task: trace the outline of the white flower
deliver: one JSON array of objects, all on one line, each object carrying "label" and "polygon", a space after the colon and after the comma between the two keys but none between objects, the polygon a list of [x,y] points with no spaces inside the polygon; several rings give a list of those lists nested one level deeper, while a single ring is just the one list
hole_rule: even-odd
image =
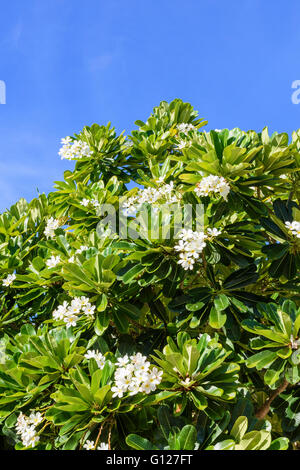
[{"label": "white flower", "polygon": [[70,136],[65,137],[67,138],[62,138],[61,141],[62,144],[67,145],[72,142],[72,140]]},{"label": "white flower", "polygon": [[49,258],[46,262],[47,267],[52,268],[53,268],[58,265],[61,261],[61,260],[60,256],[56,256],[52,255],[51,258]]},{"label": "white flower", "polygon": [[105,357],[99,352],[97,352],[95,358],[96,361],[99,368],[99,369],[103,369],[105,365]]},{"label": "white flower", "polygon": [[76,326],[77,322],[79,319],[76,315],[68,311],[66,315],[64,317],[64,319],[63,319],[66,324],[66,327],[69,328],[72,326]]},{"label": "white flower", "polygon": [[16,275],[13,273],[14,274],[9,274],[4,280],[3,278],[3,283],[2,281],[3,286],[7,287],[12,284],[15,279],[16,279]]},{"label": "white flower", "polygon": [[28,418],[22,413],[20,413],[17,419],[16,430],[20,436],[22,441],[23,446],[28,447],[35,447],[38,442],[39,442],[40,438],[37,434],[35,428],[44,420],[40,412],[35,413],[33,411]]},{"label": "white flower", "polygon": [[137,353],[137,354],[130,356],[131,361],[133,365],[141,364],[145,363],[147,359],[147,357],[142,355],[141,353]]},{"label": "white flower", "polygon": [[184,242],[188,241],[195,240],[199,237],[199,232],[195,232],[190,229],[184,229],[179,233],[178,237],[184,241]]},{"label": "white flower", "polygon": [[32,412],[29,416],[28,420],[30,424],[34,424],[32,425],[36,426],[42,422],[43,421],[43,417],[41,413],[39,412],[35,412],[37,413]]},{"label": "white flower", "polygon": [[179,150],[181,150],[187,146],[189,145],[187,141],[181,140],[178,144],[176,148]]},{"label": "white flower", "polygon": [[132,377],[130,376],[121,376],[116,382],[116,386],[123,389],[125,392],[129,386],[132,382]]},{"label": "white flower", "polygon": [[216,237],[222,233],[221,230],[219,230],[215,228],[211,229],[212,228],[208,228],[207,231],[208,235],[211,237]]},{"label": "white flower", "polygon": [[22,442],[25,447],[35,447],[36,445],[40,439],[40,437],[36,435],[36,431],[34,429],[30,429],[28,428],[22,435]]},{"label": "white flower", "polygon": [[21,412],[18,417],[16,427],[17,433],[22,433],[27,427],[27,419],[25,415]]},{"label": "white flower", "polygon": [[83,356],[87,359],[95,358],[97,354],[98,353],[94,350],[88,350],[86,354]]},{"label": "white flower", "polygon": [[192,270],[194,266],[194,264],[195,262],[193,258],[188,257],[188,255],[183,255],[182,260],[181,258],[178,262],[179,265],[180,263],[185,270],[191,269],[189,270]]},{"label": "white flower", "polygon": [[196,129],[196,127],[191,124],[185,123],[181,123],[177,125],[177,127],[178,131],[184,133],[186,136],[189,131],[197,130]]},{"label": "white flower", "polygon": [[94,312],[96,307],[91,305],[87,305],[83,310],[83,313],[88,316],[94,316],[95,312]]},{"label": "white flower", "polygon": [[117,366],[122,367],[126,365],[127,363],[128,365],[129,359],[127,354],[123,357],[118,358],[116,365],[119,365]]},{"label": "white flower", "polygon": [[55,219],[52,217],[50,217],[47,222],[47,224],[45,228],[44,233],[47,238],[53,238],[55,235],[55,231],[58,227],[59,229],[60,224],[59,220]]},{"label": "white flower", "polygon": [[122,397],[124,393],[129,392],[130,397],[131,396],[141,392],[148,393],[155,390],[157,385],[161,382],[163,372],[158,370],[157,368],[150,369],[150,362],[146,360],[148,358],[140,353],[130,356],[130,361],[127,355],[118,359],[117,365],[119,365],[115,372],[115,383],[112,389],[114,396]]},{"label": "white flower", "polygon": [[68,312],[72,314],[76,314],[80,313],[80,312],[82,308],[80,298],[76,297],[71,301],[71,305],[68,308]]},{"label": "white flower", "polygon": [[156,180],[156,183],[160,184],[164,183],[164,178],[166,177],[162,176],[160,177]]},{"label": "white flower", "polygon": [[80,206],[81,205],[85,207],[87,207],[89,205],[90,201],[89,199],[85,198],[80,202]]},{"label": "white flower", "polygon": [[105,364],[105,357],[97,350],[88,350],[86,354],[83,356],[87,359],[95,359],[99,368],[99,369],[103,369]]},{"label": "white flower", "polygon": [[74,255],[72,255],[68,260],[69,263],[74,263],[75,259]]},{"label": "white flower", "polygon": [[124,368],[123,367],[125,375],[132,375],[134,373],[135,369],[135,364],[131,363],[127,364]]},{"label": "white flower", "polygon": [[74,326],[79,319],[78,315],[83,314],[91,317],[94,315],[94,311],[96,307],[91,305],[87,297],[82,296],[80,297],[76,297],[72,300],[70,304],[66,301],[64,301],[63,305],[58,306],[56,310],[53,313],[53,318],[56,320],[62,320],[66,323],[67,327]]},{"label": "white flower", "polygon": [[152,382],[156,385],[157,385],[161,382],[163,374],[163,371],[159,371],[155,366],[150,372],[148,380]]},{"label": "white flower", "polygon": [[183,381],[183,379],[180,383],[185,387],[189,387],[190,385],[191,380],[189,377],[187,378]]},{"label": "white flower", "polygon": [[195,262],[199,257],[200,254],[203,250],[206,245],[205,239],[208,237],[203,232],[199,232],[190,230],[183,229],[178,235],[180,239],[178,245],[175,245],[174,249],[180,252],[178,264],[179,264],[186,270],[192,270],[194,266]]},{"label": "white flower", "polygon": [[67,314],[68,304],[67,300],[66,302],[65,300],[62,305],[58,306],[56,310],[53,313],[53,318],[56,320],[63,320],[65,315]]},{"label": "white flower", "polygon": [[86,251],[90,248],[87,246],[81,246],[80,248],[76,250],[75,254],[80,254],[84,251]]},{"label": "white flower", "polygon": [[83,446],[84,449],[87,450],[95,450],[95,442],[93,441],[87,440]]},{"label": "white flower", "polygon": [[94,198],[90,201],[91,203],[95,208],[100,207],[100,204],[98,200]]},{"label": "white flower", "polygon": [[106,443],[103,442],[99,444],[101,445],[97,447],[97,450],[109,450],[109,445]]},{"label": "white flower", "polygon": [[290,233],[298,238],[300,238],[300,222],[296,221],[291,221],[293,222],[285,222],[285,224]]},{"label": "white flower", "polygon": [[70,160],[77,159],[81,159],[85,157],[91,157],[92,153],[91,149],[87,143],[80,140],[76,140],[72,141],[73,140],[69,137],[65,137],[67,138],[61,139],[61,142],[62,146],[58,153],[60,155],[61,159],[66,159]]},{"label": "white flower", "polygon": [[187,255],[189,257],[193,257],[191,258],[198,259],[199,257],[199,252],[200,254],[202,250],[205,245],[205,242],[203,245],[201,242],[193,241],[191,242],[186,244],[185,251],[187,252],[183,254],[180,254],[180,258]]},{"label": "white flower", "polygon": [[88,306],[90,306],[89,300],[90,299],[84,296],[81,296],[79,300],[82,308]]},{"label": "white flower", "polygon": [[174,248],[176,251],[185,251],[186,242],[182,240],[179,240],[178,245],[175,245]]},{"label": "white flower", "polygon": [[198,196],[207,196],[212,193],[220,194],[227,202],[227,197],[230,191],[230,187],[228,183],[224,177],[214,176],[216,175],[212,175],[203,178],[196,186],[194,190]]},{"label": "white flower", "polygon": [[148,394],[152,391],[155,391],[156,387],[156,386],[153,382],[149,381],[147,381],[142,383],[140,388],[142,392]]},{"label": "white flower", "polygon": [[131,375],[129,374],[128,374],[126,369],[125,367],[121,367],[117,369],[116,369],[115,373],[115,377],[116,381],[120,381],[120,380],[128,375]]},{"label": "white flower", "polygon": [[131,396],[135,395],[136,394],[141,392],[141,388],[140,385],[142,382],[142,378],[134,378],[131,382],[128,388],[129,394]]},{"label": "white flower", "polygon": [[132,363],[125,365],[124,367],[120,367],[116,369],[115,374],[115,378],[118,379],[123,378],[121,377],[126,377],[130,376],[131,377],[135,369],[135,368],[134,364],[130,364]]},{"label": "white flower", "polygon": [[166,204],[177,203],[181,198],[181,194],[177,193],[172,181],[167,184],[163,182],[163,177],[161,177],[155,182],[162,185],[159,188],[149,187],[139,190],[136,196],[133,196],[127,199],[122,205],[123,212],[127,215],[135,215],[135,213],[141,209],[142,205],[146,203],[150,204],[155,207],[159,207],[160,203]]},{"label": "white flower", "polygon": [[112,398],[117,397],[122,398],[124,394],[124,390],[121,386],[117,385],[111,388],[111,390],[113,393]]},{"label": "white flower", "polygon": [[150,362],[145,362],[139,363],[138,361],[135,366],[135,373],[142,374],[145,372],[147,372],[150,366]]}]

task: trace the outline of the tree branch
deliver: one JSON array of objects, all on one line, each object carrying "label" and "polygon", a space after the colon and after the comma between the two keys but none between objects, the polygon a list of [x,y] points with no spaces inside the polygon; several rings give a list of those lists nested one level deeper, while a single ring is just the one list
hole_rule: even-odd
[{"label": "tree branch", "polygon": [[272,392],[269,398],[264,404],[255,414],[256,417],[261,420],[265,418],[265,416],[269,413],[271,404],[276,397],[286,389],[289,384],[289,383],[285,378],[283,382],[276,390]]}]

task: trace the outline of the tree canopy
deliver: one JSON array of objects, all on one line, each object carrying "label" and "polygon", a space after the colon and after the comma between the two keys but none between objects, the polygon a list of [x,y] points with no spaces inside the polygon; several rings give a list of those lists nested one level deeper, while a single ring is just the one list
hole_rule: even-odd
[{"label": "tree canopy", "polygon": [[229,129],[205,131],[206,123],[190,104],[177,99],[170,103],[160,102],[146,122],[138,120],[130,135],[117,134],[114,127],[94,124],[74,136],[63,139],[59,154],[62,159],[75,161],[74,169],[68,169],[49,195],[41,194],[30,202],[22,198],[0,217],[0,449],[83,450],[169,449],[176,450],[276,450],[297,449],[300,439],[300,184],[300,130],[293,132],[291,138],[285,133],[269,135],[267,127],[260,132]]}]

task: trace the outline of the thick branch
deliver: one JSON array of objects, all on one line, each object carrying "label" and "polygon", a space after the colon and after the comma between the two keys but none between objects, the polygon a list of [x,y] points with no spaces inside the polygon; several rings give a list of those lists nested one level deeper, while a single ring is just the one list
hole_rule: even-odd
[{"label": "thick branch", "polygon": [[276,397],[286,389],[289,384],[289,382],[285,379],[281,385],[275,390],[272,393],[269,398],[260,409],[256,412],[255,416],[259,419],[264,419],[267,414],[269,413],[271,404]]}]

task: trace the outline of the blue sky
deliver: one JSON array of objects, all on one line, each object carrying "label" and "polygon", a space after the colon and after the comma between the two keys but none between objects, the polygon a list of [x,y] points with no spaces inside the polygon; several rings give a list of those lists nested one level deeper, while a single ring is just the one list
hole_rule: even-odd
[{"label": "blue sky", "polygon": [[62,179],[63,171],[73,166],[71,162],[61,161],[57,154],[60,144],[60,138],[80,131],[84,125],[113,123],[119,132],[125,129],[129,133],[137,119],[144,120],[161,100],[171,100],[177,97],[192,103],[202,117],[208,119],[208,128],[237,127],[259,131],[267,124],[269,129],[289,132],[300,127],[300,105],[291,104],[292,82],[300,78],[300,0],[226,0],[153,0],[149,2],[138,0],[16,0],[1,3],[0,60],[0,79],[6,82],[7,103],[0,106],[0,212],[21,197],[31,200],[39,192],[51,192],[53,181]]}]

